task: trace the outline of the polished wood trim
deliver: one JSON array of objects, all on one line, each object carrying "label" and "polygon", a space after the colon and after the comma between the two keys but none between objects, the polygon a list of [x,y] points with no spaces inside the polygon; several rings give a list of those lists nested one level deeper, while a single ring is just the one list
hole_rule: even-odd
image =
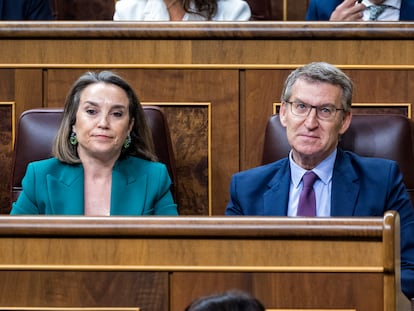
[{"label": "polished wood trim", "polygon": [[[120,217],[114,216],[108,217],[64,216],[13,216],[5,215],[0,217],[0,238],[20,236],[41,237],[51,236],[56,237],[68,236],[119,237],[145,237],[149,236],[156,237],[207,237],[246,237],[258,239],[282,237],[291,237],[299,240],[303,238],[326,238],[326,230],[330,231],[328,236],[337,238],[346,237],[357,241],[363,238],[381,241],[383,227],[381,218],[371,217],[353,219],[350,223],[349,218],[305,218],[307,219],[284,217],[234,217],[226,216],[196,217],[192,216],[168,217],[161,216],[157,217],[150,216],[146,217]],[[152,227],[155,230],[147,230]]]},{"label": "polished wood trim", "polygon": [[331,38],[356,40],[357,39],[414,39],[414,22],[383,22],[379,23],[373,22],[358,23],[349,22],[345,23],[339,22],[299,22],[273,21],[223,22],[219,23],[215,22],[159,22],[155,23],[141,22],[86,21],[79,22],[65,21],[41,22],[20,21],[18,22],[0,22],[0,37],[7,38],[51,38],[55,37],[66,38],[70,37],[85,38],[108,38],[115,39],[120,38],[131,39],[135,38],[148,39],[154,38],[161,39],[195,39],[199,38],[220,39],[243,39],[251,40],[276,38],[281,39],[300,39],[309,38],[316,39]]},{"label": "polished wood trim", "polygon": [[341,266],[330,267],[326,266],[318,266],[314,267],[310,266],[275,266],[271,267],[267,266],[212,266],[189,266],[191,265],[180,266],[164,265],[166,266],[156,265],[30,265],[0,265],[0,270],[11,271],[23,270],[46,271],[52,271],[56,270],[65,271],[65,270],[70,271],[74,270],[81,271],[174,271],[187,272],[191,271],[226,272],[305,272],[322,272],[327,273],[331,272],[350,273],[382,273],[386,270],[380,266],[376,267],[357,266],[353,267]]}]

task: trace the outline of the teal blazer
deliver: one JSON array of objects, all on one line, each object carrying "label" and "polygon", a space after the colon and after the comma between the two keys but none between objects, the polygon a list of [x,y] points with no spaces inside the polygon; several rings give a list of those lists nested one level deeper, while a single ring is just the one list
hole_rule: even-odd
[{"label": "teal blazer", "polygon": [[[72,165],[63,163],[54,157],[50,159],[33,162],[28,165],[25,176],[22,181],[23,189],[17,200],[12,206],[11,215],[17,215],[43,214],[50,215],[84,215],[84,172],[82,164]],[[170,191],[171,181],[167,169],[163,163],[153,162],[134,157],[129,157],[122,160],[118,160],[113,168],[111,198],[110,215],[124,215],[128,216],[151,215],[178,215],[177,208]]]}]

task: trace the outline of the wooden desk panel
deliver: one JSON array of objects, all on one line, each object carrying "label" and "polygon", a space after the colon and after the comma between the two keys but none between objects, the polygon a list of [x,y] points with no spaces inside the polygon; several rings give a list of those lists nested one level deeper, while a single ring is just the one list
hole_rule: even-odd
[{"label": "wooden desk panel", "polygon": [[383,299],[383,275],[379,273],[335,273],[305,272],[241,273],[205,272],[185,273],[177,272],[172,275],[172,296],[177,298],[172,300],[172,310],[184,310],[184,303],[190,292],[192,297],[202,296],[207,292],[212,293],[224,291],[230,288],[237,288],[251,293],[261,301],[266,301],[266,307],[275,310],[284,309],[288,310],[293,309],[313,310],[317,309],[330,310],[348,309],[357,310],[384,310]]},{"label": "wooden desk panel", "polygon": [[97,217],[26,217],[0,216],[0,306],[33,307],[140,307],[142,311],[156,311],[161,310],[182,311],[185,305],[197,297],[228,289],[238,288],[254,294],[270,309],[354,309],[360,311],[405,311],[409,302],[400,292],[399,279],[399,226],[398,215],[390,212],[383,218],[312,218],[244,217]]},{"label": "wooden desk panel", "polygon": [[48,270],[44,268],[36,270],[29,267],[29,271],[21,270],[0,270],[0,276],[1,280],[0,285],[1,298],[0,307],[9,307],[22,308],[26,307],[41,308],[51,307],[56,309],[68,307],[79,308],[105,308],[123,308],[127,307],[142,310],[156,310],[165,311],[169,310],[169,287],[168,272],[109,271],[111,270],[99,271],[90,270],[86,271],[80,271],[75,268],[67,270],[61,268]]}]

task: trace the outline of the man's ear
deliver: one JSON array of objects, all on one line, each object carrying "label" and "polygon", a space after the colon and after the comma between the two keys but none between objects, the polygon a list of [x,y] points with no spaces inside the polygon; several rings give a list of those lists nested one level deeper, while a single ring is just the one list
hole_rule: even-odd
[{"label": "man's ear", "polygon": [[352,117],[352,112],[345,112],[345,113],[344,117],[342,121],[342,125],[339,131],[339,134],[342,135],[344,134],[349,127],[351,123]]},{"label": "man's ear", "polygon": [[280,107],[279,114],[280,121],[283,127],[286,127],[286,116],[287,112],[286,105],[285,103],[282,103]]}]

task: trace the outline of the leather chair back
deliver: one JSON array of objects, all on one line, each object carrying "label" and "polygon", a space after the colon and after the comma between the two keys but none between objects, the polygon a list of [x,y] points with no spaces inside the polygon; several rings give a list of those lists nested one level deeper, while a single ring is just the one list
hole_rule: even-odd
[{"label": "leather chair back", "polygon": [[272,5],[271,0],[246,0],[247,4],[248,3],[251,10],[251,20],[275,20],[276,18],[273,13],[272,10]]},{"label": "leather chair back", "polygon": [[112,20],[113,18],[116,0],[49,0],[53,15],[55,20],[84,20],[88,21],[95,20]]},{"label": "leather chair back", "polygon": [[[365,114],[363,115],[353,115],[350,127],[341,138],[339,144],[342,149],[352,151],[362,156],[385,158],[394,160],[398,163],[403,175],[404,182],[414,204],[414,163],[413,140],[413,121],[402,115],[397,115]],[[266,130],[262,161],[263,164],[272,162],[287,156],[291,148],[287,141],[285,128],[281,125],[280,120],[278,115],[272,115],[268,121]]]},{"label": "leather chair back", "polygon": [[[53,142],[61,121],[63,109],[59,108],[41,108],[37,109],[33,109],[23,112],[19,119],[14,148],[11,184],[11,202],[16,201],[22,189],[21,182],[25,174],[28,163],[39,160],[50,158]],[[150,129],[152,133],[155,148],[155,152],[160,162],[166,163],[172,182],[171,192],[176,200],[176,169],[174,156],[168,123],[164,114],[158,107],[152,106],[143,106],[144,112]]]}]

